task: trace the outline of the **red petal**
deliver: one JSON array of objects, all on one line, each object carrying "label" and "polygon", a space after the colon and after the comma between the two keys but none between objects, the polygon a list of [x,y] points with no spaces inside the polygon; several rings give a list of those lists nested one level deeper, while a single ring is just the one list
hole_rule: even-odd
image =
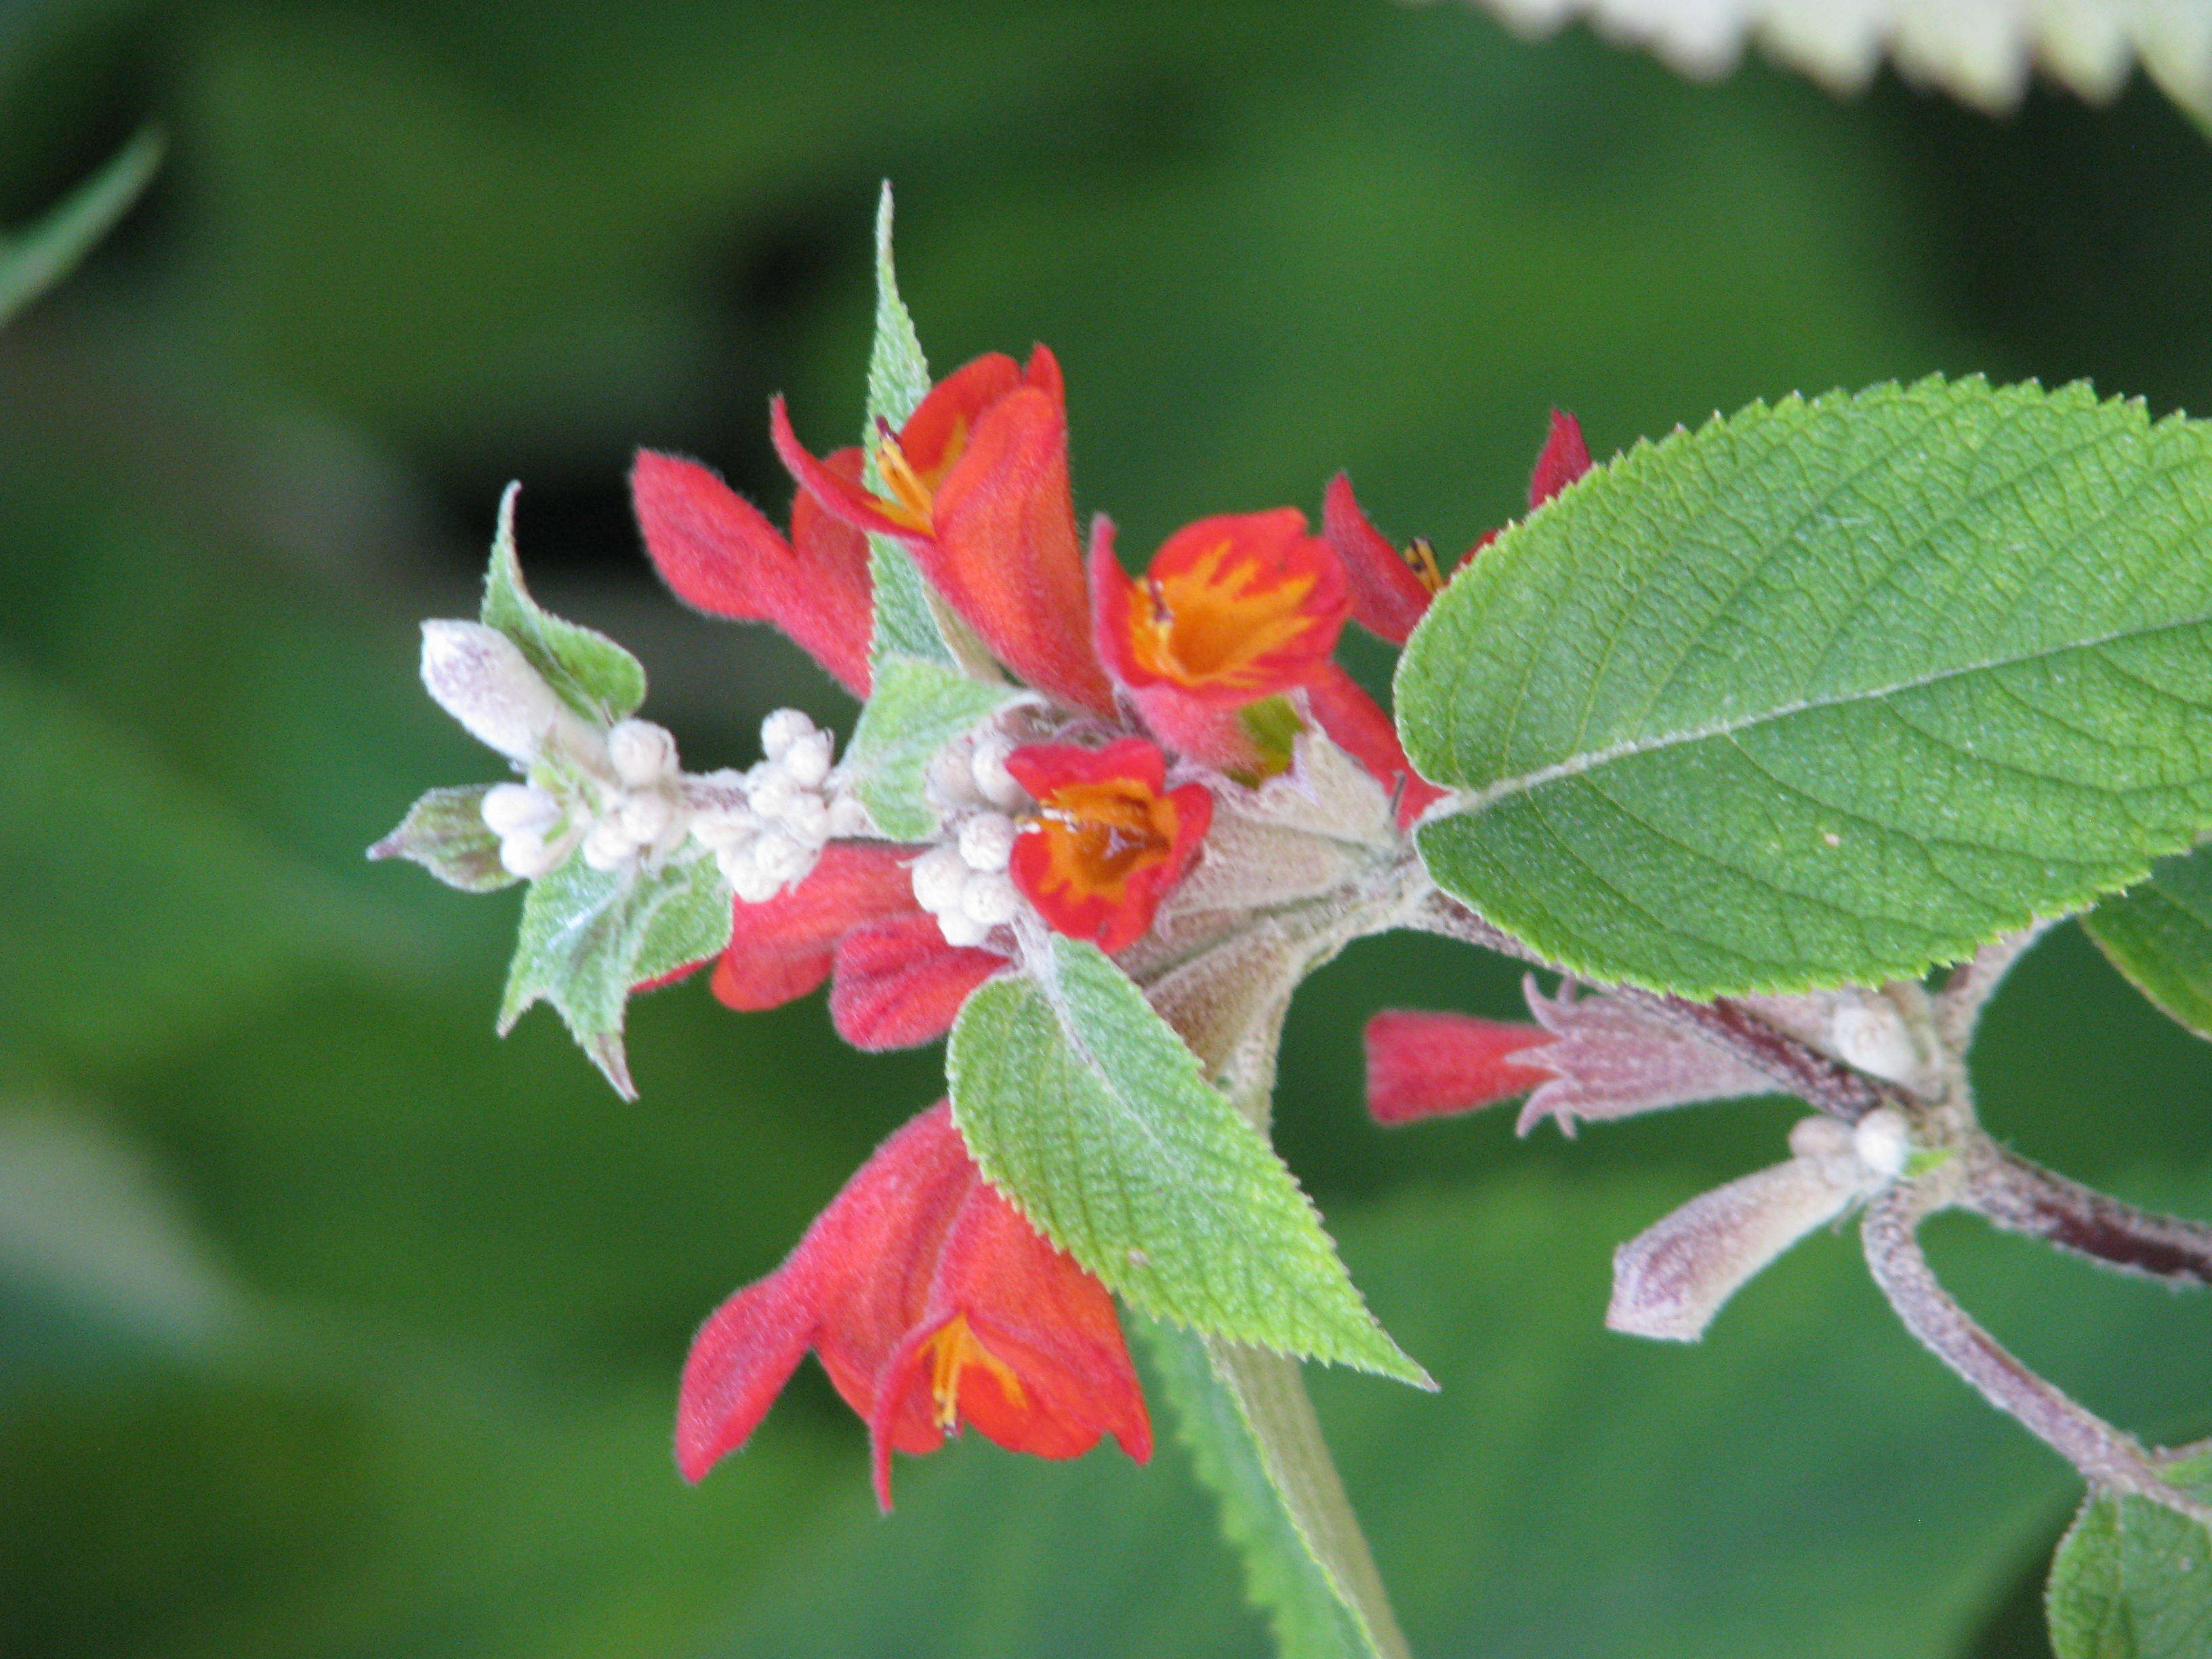
[{"label": "red petal", "polygon": [[922,475],[936,475],[945,467],[947,451],[964,445],[983,412],[1024,383],[1024,373],[1010,356],[997,352],[978,356],[934,386],[897,433],[899,446],[909,465]]},{"label": "red petal", "polygon": [[907,849],[881,846],[832,843],[812,871],[798,886],[761,904],[738,904],[733,936],[714,975],[711,989],[722,1002],[743,1012],[777,1007],[811,991],[830,975],[836,943],[855,926],[920,910],[913,896]]},{"label": "red petal", "polygon": [[770,436],[779,458],[804,489],[828,512],[855,529],[892,536],[911,545],[917,538],[917,532],[883,514],[878,500],[861,484],[859,468],[846,471],[817,459],[800,444],[790,423],[783,398],[780,395],[771,401]]},{"label": "red petal", "polygon": [[741,1446],[761,1421],[812,1342],[817,1315],[810,1282],[794,1258],[785,1267],[732,1296],[708,1320],[694,1339],[679,1387],[675,1455],[684,1479],[696,1483],[719,1459]]},{"label": "red petal", "polygon": [[1413,769],[1388,714],[1340,665],[1329,664],[1309,683],[1305,689],[1311,713],[1325,733],[1389,789],[1401,789],[1396,817],[1401,828],[1410,825],[1426,808],[1446,792],[1422,780]]},{"label": "red petal", "polygon": [[1139,590],[1121,565],[1114,550],[1115,526],[1101,513],[1091,520],[1088,559],[1093,637],[1097,656],[1135,703],[1146,726],[1172,750],[1225,772],[1239,772],[1257,765],[1261,757],[1233,708],[1224,708],[1146,674],[1131,653],[1130,626]]},{"label": "red petal", "polygon": [[[795,641],[856,696],[867,696],[872,593],[865,539],[793,503],[796,547],[710,470],[693,461],[641,449],[630,474],[634,507],[649,554],[663,579],[686,602],[719,617],[770,622]],[[844,471],[834,457],[828,471]]]},{"label": "red petal", "polygon": [[836,945],[830,1009],[834,1026],[845,1041],[861,1050],[879,1051],[918,1046],[942,1037],[950,1029],[968,994],[984,981],[1007,966],[1006,958],[988,950],[947,945],[934,916],[925,914],[895,917],[853,928]]},{"label": "red petal", "polygon": [[1377,1123],[1395,1124],[1475,1109],[1530,1091],[1552,1078],[1548,1069],[1515,1062],[1510,1057],[1522,1049],[1550,1042],[1550,1034],[1534,1024],[1491,1020],[1462,1014],[1389,1011],[1375,1015],[1365,1030],[1368,1106]]},{"label": "red petal", "polygon": [[1529,487],[1529,503],[1531,509],[1542,506],[1591,469],[1592,461],[1576,416],[1555,409],[1551,413],[1547,441],[1535,464]]},{"label": "red petal", "polygon": [[1094,713],[1112,714],[1111,690],[1091,653],[1085,584],[1069,490],[1065,409],[1050,390],[1024,385],[983,412],[934,498],[934,541],[910,544],[928,579],[1008,667],[1023,681]]},{"label": "red petal", "polygon": [[1372,633],[1391,643],[1403,645],[1434,597],[1431,591],[1394,545],[1378,532],[1356,501],[1347,475],[1340,472],[1331,480],[1323,497],[1322,536],[1338,554],[1351,587],[1353,618]]}]

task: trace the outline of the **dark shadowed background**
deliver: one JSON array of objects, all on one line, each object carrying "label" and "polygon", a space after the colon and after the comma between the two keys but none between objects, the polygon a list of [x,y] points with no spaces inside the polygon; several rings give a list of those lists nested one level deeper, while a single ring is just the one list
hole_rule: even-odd
[{"label": "dark shadowed background", "polygon": [[[937,1053],[869,1060],[837,1047],[817,1000],[741,1019],[690,983],[634,1009],[638,1105],[617,1101],[542,1010],[502,1044],[490,1029],[516,899],[469,899],[361,854],[424,787],[498,775],[415,684],[416,621],[470,613],[501,486],[521,479],[520,548],[541,599],[630,644],[693,766],[745,763],[760,714],[788,701],[845,725],[851,708],[781,641],[689,615],[654,585],[629,520],[623,473],[638,443],[697,453],[779,515],[790,494],[765,442],[765,398],[781,388],[817,449],[858,428],[877,183],[896,180],[904,285],[936,365],[1047,340],[1068,371],[1079,508],[1111,508],[1137,551],[1196,514],[1317,501],[1344,465],[1386,529],[1456,547],[1514,510],[1551,404],[1577,410],[1600,453],[1752,398],[1936,372],[2094,381],[2166,410],[2212,408],[2212,147],[2141,84],[2105,112],[2044,93],[1999,125],[1887,82],[1850,106],[1759,66],[1704,88],[1578,33],[1535,46],[1458,5],[1334,0],[1037,4],[15,3],[0,8],[0,224],[32,217],[151,116],[173,141],[150,196],[76,279],[0,337],[0,1657],[552,1659],[1256,1655],[1267,1644],[1171,1432],[1152,1466],[1018,1461],[973,1437],[898,1469],[896,1515],[873,1514],[860,1429],[810,1367],[745,1454],[688,1490],[666,1451],[676,1374],[690,1330],[725,1293],[770,1267],[877,1139],[939,1091]],[[1817,1236],[1732,1305],[1699,1349],[1658,1348],[1600,1329],[1613,1244],[1704,1186],[1780,1157],[1790,1109],[1757,1102],[1516,1144],[1506,1114],[1384,1134],[1361,1113],[1358,1027],[1386,1003],[1512,1012],[1514,974],[1434,940],[1359,946],[1302,994],[1285,1067],[1281,1140],[1386,1323],[1446,1384],[1440,1397],[1328,1375],[1316,1392],[1420,1654],[1893,1659],[2038,1655],[2039,1569],[2078,1492],[2069,1471],[1911,1348],[1856,1267],[1850,1236]],[[1990,1121],[2033,1154],[2144,1201],[2212,1207],[2212,1054],[2148,1011],[2068,928],[2022,968],[1977,1054]],[[2131,1428],[2169,1441],[2212,1432],[2208,1310],[1959,1225],[1937,1229],[1938,1262],[2008,1342]]]}]

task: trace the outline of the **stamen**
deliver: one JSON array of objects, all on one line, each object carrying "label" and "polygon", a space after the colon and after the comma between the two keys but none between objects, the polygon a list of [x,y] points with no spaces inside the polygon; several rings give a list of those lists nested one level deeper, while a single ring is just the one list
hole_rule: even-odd
[{"label": "stamen", "polygon": [[1401,556],[1426,589],[1432,593],[1440,592],[1444,583],[1432,544],[1427,538],[1416,537],[1403,550]]},{"label": "stamen", "polygon": [[971,1364],[981,1364],[1000,1385],[1011,1404],[1018,1409],[1025,1405],[1025,1395],[1018,1378],[1006,1364],[981,1344],[970,1330],[964,1315],[957,1315],[931,1340],[932,1364],[932,1393],[935,1408],[934,1423],[940,1431],[950,1433],[957,1423],[959,1384],[964,1370]]},{"label": "stamen", "polygon": [[890,496],[882,499],[885,515],[908,527],[925,534],[933,532],[933,492],[911,465],[886,421],[879,416],[878,422],[879,437],[872,457]]}]

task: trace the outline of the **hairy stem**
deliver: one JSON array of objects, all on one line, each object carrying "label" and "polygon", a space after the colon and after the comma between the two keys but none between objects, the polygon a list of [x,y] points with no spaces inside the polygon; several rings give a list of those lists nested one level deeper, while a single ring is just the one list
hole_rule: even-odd
[{"label": "hairy stem", "polygon": [[2212,1525],[2212,1509],[2166,1483],[2142,1446],[2085,1408],[2021,1363],[1969,1316],[1937,1282],[1916,1237],[1921,1220],[1949,1200],[1936,1187],[1940,1176],[1894,1187],[1870,1202],[1861,1227],[1869,1269],[1904,1325],[1933,1355],[2062,1455],[2096,1486],[2150,1498],[2207,1525]]},{"label": "hairy stem", "polygon": [[2057,1174],[1987,1140],[1969,1149],[1959,1201],[2001,1229],[2045,1241],[2059,1249],[2110,1267],[2179,1285],[2212,1285],[2212,1224],[2140,1210]]}]

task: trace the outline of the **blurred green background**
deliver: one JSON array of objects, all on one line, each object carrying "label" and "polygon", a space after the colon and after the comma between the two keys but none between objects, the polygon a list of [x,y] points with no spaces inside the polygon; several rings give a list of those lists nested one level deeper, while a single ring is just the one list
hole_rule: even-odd
[{"label": "blurred green background", "polygon": [[[1600,453],[1751,398],[1936,371],[2094,380],[2167,409],[2212,407],[2212,148],[2140,83],[2105,112],[2044,93],[1999,125],[1887,82],[1850,106],[1758,66],[1703,88],[1579,33],[1534,46],[1459,5],[1333,0],[953,4],[31,3],[0,7],[0,224],[29,219],[153,116],[174,143],[151,195],[77,278],[0,337],[0,1657],[1261,1655],[1267,1640],[1170,1432],[1152,1467],[1015,1460],[975,1437],[898,1469],[896,1515],[872,1513],[860,1428],[809,1367],[744,1455],[687,1490],[665,1447],[687,1334],[730,1289],[769,1268],[878,1138],[939,1091],[937,1054],[866,1059],[836,1046],[817,1000],[739,1019],[691,983],[633,1011],[638,1106],[616,1100],[542,1010],[502,1044],[489,1030],[515,899],[471,900],[360,854],[425,787],[497,775],[414,683],[416,620],[470,612],[500,486],[519,477],[524,562],[542,599],[634,647],[695,767],[745,762],[768,708],[851,710],[781,641],[688,615],[653,584],[629,521],[622,474],[640,442],[698,453],[780,514],[763,402],[781,388],[817,448],[858,427],[876,184],[896,179],[905,287],[936,364],[1048,340],[1068,369],[1079,507],[1111,507],[1137,550],[1200,513],[1302,504],[1342,465],[1387,530],[1456,546],[1514,509],[1550,404],[1577,410]],[[1285,1059],[1281,1139],[1385,1322],[1446,1385],[1439,1397],[1327,1375],[1316,1393],[1421,1655],[1906,1656],[2040,1654],[2039,1575],[2077,1493],[2069,1471],[1915,1351],[1868,1287],[1848,1237],[1817,1236],[1733,1304],[1700,1349],[1659,1349],[1600,1329],[1613,1244],[1705,1186],[1779,1157],[1790,1109],[1757,1102],[1516,1144],[1504,1115],[1385,1135],[1359,1109],[1358,1027],[1389,1003],[1511,1012],[1514,975],[1434,940],[1360,946],[1302,994]],[[1998,1006],[1977,1057],[1992,1124],[2030,1152],[2134,1198],[2212,1214],[2212,1055],[2139,1004],[2069,928],[2034,953]],[[2212,1432],[2212,1314],[1962,1224],[1936,1230],[1938,1263],[2008,1342],[2127,1425],[2167,1441]]]}]

